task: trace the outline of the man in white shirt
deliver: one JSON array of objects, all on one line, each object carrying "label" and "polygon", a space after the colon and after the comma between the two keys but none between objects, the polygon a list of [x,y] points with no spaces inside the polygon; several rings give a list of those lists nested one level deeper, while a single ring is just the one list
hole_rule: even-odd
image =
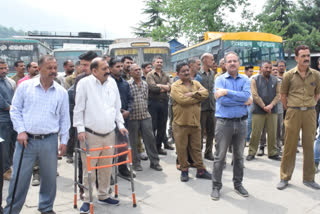
[{"label": "man in white shirt", "polygon": [[[115,145],[115,134],[114,130],[117,125],[122,135],[129,133],[124,127],[124,120],[120,111],[121,107],[120,95],[115,80],[110,77],[110,72],[108,63],[103,58],[95,58],[90,65],[90,69],[92,74],[82,79],[77,86],[77,92],[75,100],[74,117],[74,127],[77,127],[78,133],[78,138],[80,142],[81,148],[85,148],[85,139],[88,142],[90,149]],[[98,181],[99,185],[98,192],[98,203],[105,204],[118,205],[119,201],[111,198],[108,192],[110,182],[111,168],[103,168],[98,170]],[[90,208],[88,186],[93,184],[95,180],[95,173],[91,173],[92,183],[88,185],[88,179],[87,162],[83,161],[83,165],[85,193],[84,202],[80,210],[81,213],[89,213]],[[91,166],[95,166],[108,165],[112,164],[112,159],[95,159],[90,162]],[[107,156],[115,154],[112,148],[107,150],[90,152],[90,156]],[[82,160],[87,160],[85,154],[82,154]]]}]

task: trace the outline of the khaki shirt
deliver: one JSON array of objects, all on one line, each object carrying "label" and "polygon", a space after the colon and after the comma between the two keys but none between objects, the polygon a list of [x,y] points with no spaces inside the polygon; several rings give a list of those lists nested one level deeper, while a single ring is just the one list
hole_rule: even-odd
[{"label": "khaki shirt", "polygon": [[319,72],[313,69],[309,68],[306,74],[305,79],[302,78],[299,72],[297,66],[284,74],[282,83],[281,88],[281,94],[287,94],[287,107],[312,107],[316,105],[315,95],[318,95],[320,92],[320,77]]},{"label": "khaki shirt", "polygon": [[[171,95],[173,102],[173,122],[181,126],[189,126],[200,127],[200,123],[201,101],[207,99],[208,95],[208,90],[203,87],[198,81],[191,80],[191,88],[185,86],[181,80],[177,80],[172,86],[171,91]],[[189,92],[192,92],[192,96],[190,97],[184,95]],[[200,92],[199,89],[203,89]]]},{"label": "khaki shirt", "polygon": [[76,72],[75,72],[71,75],[67,76],[64,80],[64,86],[67,91],[75,82],[75,80],[77,76]]},{"label": "khaki shirt", "polygon": [[20,77],[16,74],[10,78],[13,79],[16,83],[17,85],[18,83],[18,81],[26,76]]},{"label": "khaki shirt", "polygon": [[168,93],[166,92],[160,92],[160,87],[157,86],[157,84],[169,85],[169,86],[171,85],[170,81],[170,77],[165,73],[162,70],[161,72],[161,76],[159,76],[157,72],[154,70],[152,70],[152,71],[148,73],[146,82],[147,81],[149,89],[149,97],[151,100],[155,100],[159,101],[160,100],[164,101],[168,101]]}]

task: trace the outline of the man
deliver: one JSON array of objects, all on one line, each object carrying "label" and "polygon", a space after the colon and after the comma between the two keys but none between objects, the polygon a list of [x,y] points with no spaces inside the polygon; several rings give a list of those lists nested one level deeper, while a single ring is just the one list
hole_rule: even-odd
[{"label": "man", "polygon": [[153,134],[152,125],[151,115],[148,111],[148,86],[146,82],[141,80],[141,71],[140,67],[136,64],[132,64],[130,67],[130,74],[132,78],[129,82],[130,89],[133,97],[132,109],[129,118],[129,133],[130,143],[132,148],[133,164],[133,169],[137,171],[143,171],[142,167],[140,163],[140,159],[138,155],[138,135],[140,131],[150,162],[150,168],[154,169],[158,171],[162,171],[162,168],[159,163],[159,158],[157,152],[155,139]]},{"label": "man", "polygon": [[276,76],[278,76],[278,65],[276,64],[272,64],[272,68],[271,75]]},{"label": "man", "polygon": [[26,80],[31,79],[38,75],[39,73],[38,67],[38,63],[34,62],[31,62],[27,64],[27,69],[28,75],[27,75],[23,78],[18,81],[17,86],[22,82]]},{"label": "man", "polygon": [[14,64],[14,67],[16,71],[16,74],[12,77],[11,77],[16,83],[17,85],[18,83],[18,81],[26,76],[25,75],[24,73],[25,71],[25,66],[24,61],[20,60],[18,62],[17,60]]},{"label": "man", "polygon": [[246,66],[245,67],[245,74],[249,79],[253,74],[253,66],[252,65],[248,65]]},{"label": "man", "polygon": [[284,74],[281,89],[281,99],[284,109],[287,109],[285,120],[285,128],[286,128],[283,153],[280,171],[280,182],[277,186],[278,190],[283,190],[288,186],[288,182],[291,178],[294,168],[298,141],[300,129],[302,129],[303,164],[303,183],[307,186],[314,189],[320,189],[320,185],[314,181],[315,171],[313,148],[313,143],[315,138],[316,124],[316,114],[314,109],[319,97],[320,91],[320,79],[319,72],[309,67],[311,59],[310,58],[310,50],[308,46],[300,45],[295,50],[295,59],[297,63],[297,66]]},{"label": "man", "polygon": [[280,85],[276,77],[270,75],[272,70],[272,65],[270,61],[266,61],[261,63],[260,69],[262,74],[253,77],[251,81],[251,91],[253,99],[252,122],[252,130],[249,148],[249,153],[246,160],[250,161],[254,159],[258,148],[260,137],[262,133],[263,128],[266,127],[266,131],[268,135],[268,158],[271,159],[280,161],[281,157],[278,155],[276,143],[277,117],[277,104],[280,98]]},{"label": "man", "polygon": [[211,174],[207,172],[203,163],[201,149],[201,132],[200,123],[201,101],[206,99],[208,96],[208,91],[197,81],[191,80],[190,75],[189,67],[187,63],[182,62],[177,65],[176,69],[179,79],[172,86],[171,96],[173,101],[173,111],[174,115],[173,122],[173,130],[179,163],[180,165],[181,174],[180,181],[185,182],[189,181],[188,170],[190,164],[188,161],[188,151],[193,161],[193,166],[197,168],[197,172],[196,177],[210,180],[212,176]]},{"label": "man", "polygon": [[11,167],[12,163],[16,137],[16,133],[13,128],[13,125],[11,121],[9,113],[12,103],[12,99],[14,94],[15,86],[15,82],[11,79],[5,76],[8,74],[8,65],[4,60],[0,60],[0,136],[4,141],[0,143],[1,149],[1,166],[2,170],[0,171],[1,175],[1,180],[10,180],[12,172]]},{"label": "man", "polygon": [[[132,109],[132,105],[133,99],[128,82],[126,81],[121,77],[123,65],[122,61],[119,59],[111,58],[110,63],[110,68],[111,76],[115,81],[117,85],[119,91],[121,102],[121,108],[120,110],[122,114],[123,118],[125,122],[124,125],[126,129],[128,127],[129,117],[129,116]],[[130,175],[130,171],[128,169],[127,164],[123,164],[118,167],[119,172],[119,176],[125,179],[129,180],[131,179]],[[128,141],[126,137],[122,135],[119,131],[119,127],[116,127],[115,131],[116,139],[116,144],[119,144],[128,143]],[[123,155],[119,157],[118,158],[118,162],[122,162],[126,160],[127,159],[127,155]],[[124,147],[117,149],[117,153],[119,153],[123,152],[128,149]]]},{"label": "man", "polygon": [[201,63],[200,59],[198,59],[192,58],[188,60],[188,64],[190,69],[190,76],[192,80],[196,80],[201,83],[202,81],[202,79],[199,73],[201,69]]},{"label": "man", "polygon": [[[123,117],[120,111],[121,103],[119,92],[116,82],[110,76],[109,66],[104,59],[97,57],[92,62],[90,66],[92,74],[84,78],[78,83],[74,113],[74,127],[77,127],[78,134],[78,138],[80,142],[81,148],[85,148],[85,140],[88,143],[90,148],[99,148],[109,146],[113,146],[115,143],[115,133],[114,131],[117,125],[121,134],[125,136],[128,132],[124,127],[124,122]],[[108,193],[112,168],[102,168],[98,170],[98,181],[99,185],[98,190],[98,203],[114,205],[118,205],[119,201],[111,198]],[[88,188],[96,179],[96,174],[91,172],[92,183],[88,183],[87,161],[83,161],[82,166],[83,165],[85,193],[84,202],[80,209],[80,213],[89,213],[90,206],[89,203],[89,193]],[[90,161],[91,166],[99,166],[112,164],[112,158],[105,158],[103,159],[94,159]],[[108,150],[98,151],[90,151],[90,156],[109,156],[114,154],[113,148]],[[86,160],[86,154],[82,153],[82,160]]]},{"label": "man", "polygon": [[200,121],[201,125],[201,144],[203,147],[205,135],[206,132],[206,146],[204,156],[205,159],[213,161],[214,159],[212,152],[214,135],[215,121],[214,115],[215,109],[215,101],[213,93],[214,83],[214,79],[215,75],[211,68],[213,67],[214,61],[213,55],[209,53],[206,53],[201,56],[202,67],[200,73],[202,80],[201,84],[207,89],[209,94],[207,99],[203,100],[201,104],[201,117]]},{"label": "man", "polygon": [[286,62],[284,60],[281,60],[277,61],[278,68],[279,78],[280,78],[282,79],[284,74],[286,71]]},{"label": "man", "polygon": [[252,101],[250,97],[250,81],[246,76],[239,74],[238,70],[240,66],[239,57],[235,52],[229,52],[224,56],[227,72],[216,79],[215,89],[216,107],[216,112],[215,114],[217,121],[215,132],[216,136],[216,149],[213,167],[213,189],[210,197],[214,200],[219,200],[220,196],[220,190],[222,187],[221,179],[226,155],[229,145],[232,145],[233,157],[233,176],[234,188],[237,193],[244,197],[248,197],[248,193],[242,184],[243,176],[243,153],[245,145],[247,110],[247,105],[251,105]]},{"label": "man", "polygon": [[141,65],[142,71],[142,76],[143,74],[142,78],[141,76],[142,80],[146,81],[147,75],[148,73],[152,71],[152,63],[145,63]]},{"label": "man", "polygon": [[67,76],[64,81],[64,86],[67,91],[75,82],[76,77],[80,74],[81,74],[82,71],[81,70],[80,61],[77,61],[75,64],[75,72],[71,75]]},{"label": "man", "polygon": [[60,74],[57,78],[63,87],[65,88],[65,85],[64,85],[66,77],[71,76],[74,71],[74,64],[72,60],[67,60],[63,62],[63,66],[65,73],[66,74],[61,75]]},{"label": "man", "polygon": [[219,76],[223,74],[227,71],[225,66],[224,59],[223,57],[222,60],[221,58],[219,62],[219,66],[221,70],[221,71],[215,75],[215,79]]},{"label": "man", "polygon": [[124,56],[121,60],[121,61],[123,64],[122,78],[125,80],[129,80],[130,78],[130,67],[133,63],[133,59],[132,58],[128,56]]},{"label": "man", "polygon": [[168,93],[170,90],[171,85],[170,83],[170,79],[168,75],[162,71],[163,60],[160,56],[156,56],[153,60],[153,65],[154,69],[147,76],[147,81],[149,89],[149,111],[151,115],[152,119],[152,124],[157,146],[158,154],[164,155],[168,154],[161,147],[164,142],[164,148],[172,150],[174,149],[168,143],[166,139],[166,127],[168,116],[168,98],[169,100]]},{"label": "man", "polygon": [[56,192],[57,159],[58,149],[58,132],[60,137],[59,155],[63,155],[66,150],[66,145],[68,138],[68,132],[70,125],[70,121],[68,108],[68,96],[66,91],[58,84],[53,80],[57,75],[57,63],[55,58],[49,55],[45,55],[40,58],[39,62],[40,78],[35,78],[24,82],[18,87],[12,103],[10,114],[14,127],[18,134],[13,164],[13,178],[10,182],[9,193],[7,199],[7,205],[4,211],[5,214],[9,213],[11,201],[17,173],[22,147],[25,147],[24,154],[19,177],[24,179],[19,182],[19,188],[17,188],[14,202],[12,205],[12,213],[20,213],[27,194],[30,182],[33,165],[36,159],[39,159],[40,175],[41,181],[39,195],[39,203],[38,210],[43,214],[54,214],[53,208]]}]

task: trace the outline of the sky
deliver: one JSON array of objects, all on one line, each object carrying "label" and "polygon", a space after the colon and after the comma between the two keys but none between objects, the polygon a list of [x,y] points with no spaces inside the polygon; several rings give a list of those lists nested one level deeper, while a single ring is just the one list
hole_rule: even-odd
[{"label": "sky", "polygon": [[[92,0],[88,1],[78,0],[56,0],[52,1],[46,0],[1,0],[0,9],[0,25],[7,27],[12,27],[17,30],[30,31],[34,30],[60,32],[97,32],[102,33],[103,37],[111,39],[120,38],[126,38],[135,37],[132,33],[132,27],[136,26],[139,21],[148,18],[141,13],[144,6],[144,0]],[[258,1],[252,0],[252,8],[260,12],[263,4],[266,0]],[[240,13],[236,16],[240,17]]]}]

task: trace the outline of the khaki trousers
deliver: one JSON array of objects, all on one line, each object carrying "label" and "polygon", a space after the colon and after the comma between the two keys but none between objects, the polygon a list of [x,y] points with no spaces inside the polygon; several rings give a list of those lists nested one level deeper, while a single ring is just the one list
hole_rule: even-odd
[{"label": "khaki trousers", "polygon": [[201,128],[199,127],[187,126],[182,126],[178,125],[175,123],[173,123],[173,133],[175,141],[177,154],[180,167],[181,171],[185,171],[188,170],[190,163],[189,165],[188,158],[188,150],[191,157],[194,162],[194,166],[198,169],[205,169],[205,167],[203,163],[201,149]]},{"label": "khaki trousers", "polygon": [[300,129],[302,129],[302,136],[303,158],[303,181],[313,181],[315,174],[314,157],[313,148],[315,136],[316,126],[316,113],[314,109],[310,110],[303,111],[296,109],[288,108],[286,114],[284,124],[285,122],[285,132],[284,147],[281,165],[280,172],[280,176],[281,180],[290,180],[295,166],[296,153],[299,136]]},{"label": "khaki trousers", "polygon": [[267,142],[268,154],[269,158],[271,156],[277,155],[276,137],[277,129],[277,116],[279,116],[275,113],[273,114],[252,114],[252,129],[249,148],[249,155],[256,155],[262,131],[265,126],[266,130],[267,136]]},{"label": "khaki trousers", "polygon": [[[101,200],[108,199],[106,198],[110,197],[108,193],[110,184],[110,178],[112,171],[112,167],[108,168],[104,168],[98,169],[98,181],[99,185],[98,192],[98,199]],[[94,148],[98,148],[107,146],[111,146],[115,145],[115,133],[113,130],[110,134],[104,137],[97,136],[90,133],[86,132],[87,136],[87,140],[90,149]],[[87,188],[89,187],[88,178],[87,162],[85,153],[82,153],[81,155],[83,170],[83,176],[84,174],[83,182],[85,187]],[[112,157],[107,159],[93,159],[90,163],[91,167],[97,166],[108,165],[112,164]],[[93,157],[114,155],[114,149],[107,149],[109,150],[95,151],[90,152],[90,156]],[[96,175],[95,170],[91,170],[91,187],[95,185]],[[84,202],[89,202],[89,191],[86,189],[84,189],[85,196],[84,197]],[[80,142],[81,148],[86,148],[84,142]]]}]

